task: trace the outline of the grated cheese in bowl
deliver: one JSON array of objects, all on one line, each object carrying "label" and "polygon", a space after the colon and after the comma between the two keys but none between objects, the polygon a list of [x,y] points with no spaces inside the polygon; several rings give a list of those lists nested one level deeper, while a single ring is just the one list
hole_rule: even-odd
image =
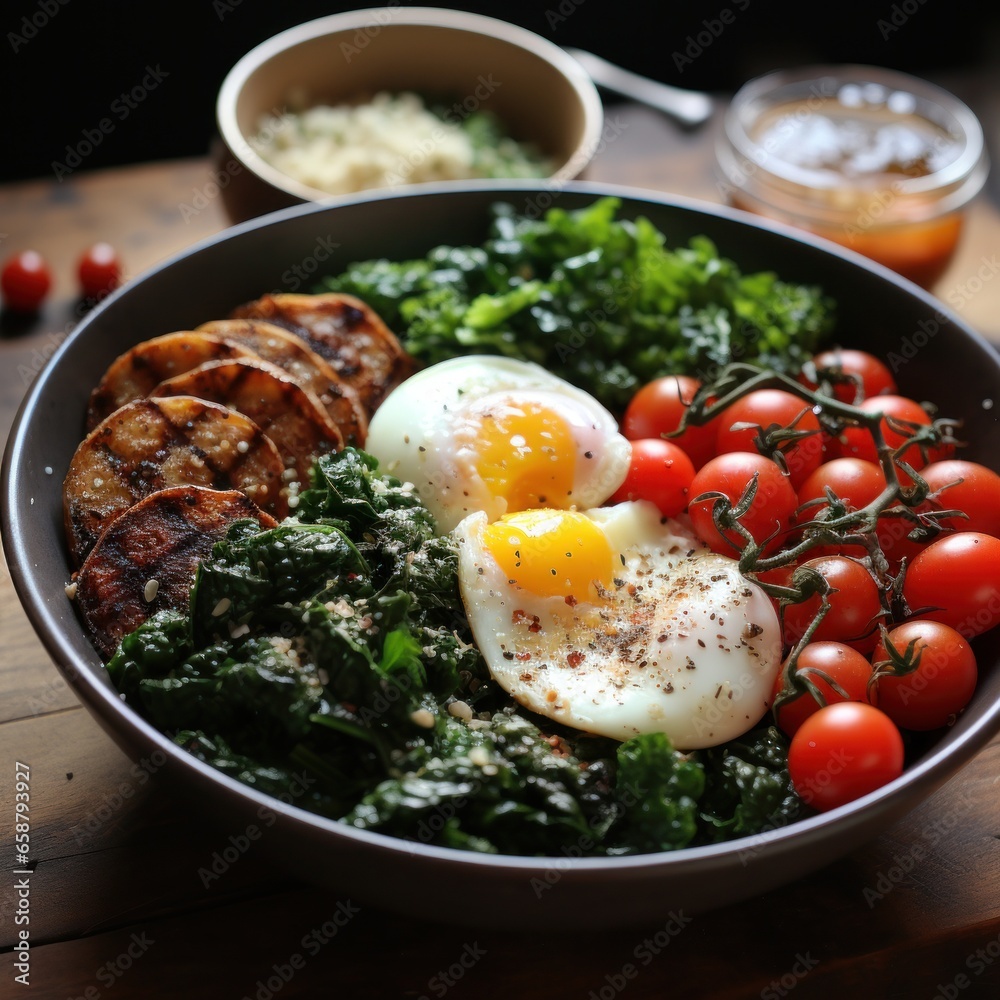
[{"label": "grated cheese in bowl", "polygon": [[330,194],[345,194],[373,188],[483,177],[545,177],[553,166],[529,146],[505,136],[495,118],[482,110],[463,118],[434,114],[415,93],[392,94],[380,91],[368,103],[323,105],[264,119],[250,145],[269,164],[295,180]]}]

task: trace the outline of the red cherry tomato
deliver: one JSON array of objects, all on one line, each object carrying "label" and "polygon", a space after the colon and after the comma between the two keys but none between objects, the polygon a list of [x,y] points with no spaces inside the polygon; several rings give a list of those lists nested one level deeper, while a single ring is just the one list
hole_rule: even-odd
[{"label": "red cherry tomato", "polygon": [[940,493],[931,508],[941,510],[961,510],[968,518],[955,517],[946,519],[940,524],[958,532],[965,531],[979,532],[1000,537],[1000,476],[991,469],[977,463],[954,459],[931,463],[920,472],[921,476],[928,484],[932,491]]},{"label": "red cherry tomato", "polygon": [[5,306],[15,311],[28,313],[36,311],[44,301],[50,290],[52,283],[52,278],[48,263],[35,251],[29,250],[20,253],[8,259],[0,272],[0,292]]},{"label": "red cherry tomato", "polygon": [[[834,398],[849,403],[865,398],[897,392],[897,386],[892,372],[879,358],[865,351],[838,348],[822,352],[813,359],[816,369],[854,377],[859,382],[832,382]],[[816,384],[807,379],[803,373],[799,380],[809,388],[816,388]]]},{"label": "red cherry tomato", "polygon": [[611,498],[611,502],[616,503],[631,500],[647,500],[653,502],[665,517],[675,517],[687,508],[690,487],[695,475],[695,470],[690,458],[680,447],[668,440],[659,438],[632,441],[631,462],[625,481]]},{"label": "red cherry tomato", "polygon": [[[807,478],[798,491],[800,507],[796,519],[799,525],[810,520],[823,519],[829,508],[826,498],[827,487],[851,511],[860,510],[874,501],[886,487],[886,481],[880,465],[865,460],[854,458],[838,458],[823,463]],[[850,555],[860,558],[868,553],[862,545],[838,546],[817,546],[813,555],[838,554]]]},{"label": "red cherry tomato", "polygon": [[803,801],[821,812],[844,805],[880,788],[902,774],[905,754],[903,740],[898,727],[884,712],[867,703],[847,701],[832,704],[820,709],[804,721],[790,741],[788,756],[789,775],[794,788]]},{"label": "red cherry tomato", "polygon": [[[883,675],[878,678],[873,701],[902,729],[928,731],[946,726],[964,709],[971,699],[977,683],[977,665],[975,655],[967,642],[957,631],[942,623],[926,620],[915,620],[899,625],[888,632],[887,638],[898,654],[904,654],[912,642],[916,643],[913,653],[920,653],[916,671],[899,676]],[[889,659],[884,642],[880,640],[873,654],[873,665]]]},{"label": "red cherry tomato", "polygon": [[[828,597],[830,608],[812,636],[812,641],[830,641],[841,642],[863,653],[869,653],[879,639],[878,626],[882,610],[879,587],[869,570],[857,560],[841,556],[824,556],[805,561],[801,567],[813,569],[824,577],[832,590]],[[804,601],[785,606],[783,619],[785,640],[790,646],[798,643],[821,607],[822,601],[817,594]]]},{"label": "red cherry tomato", "polygon": [[105,297],[120,285],[122,273],[121,263],[115,249],[107,242],[98,242],[87,249],[78,261],[78,277],[83,298],[96,301]]},{"label": "red cherry tomato", "polygon": [[978,532],[960,532],[934,540],[916,556],[906,570],[902,594],[915,617],[941,622],[955,629],[967,640],[1000,624],[1000,538]]},{"label": "red cherry tomato", "polygon": [[[656,379],[639,389],[628,405],[622,421],[622,432],[625,437],[634,440],[660,437],[677,429],[687,409],[701,385],[697,379],[683,375],[671,375]],[[705,425],[688,427],[682,434],[669,440],[687,453],[696,469],[714,456],[716,431],[714,420]]]},{"label": "red cherry tomato", "polygon": [[[809,403],[792,393],[778,389],[759,389],[751,392],[735,401],[719,415],[716,439],[716,450],[718,454],[737,451],[760,453],[754,438],[771,427],[788,428],[804,432],[811,432],[809,436],[782,444],[780,449],[793,486],[797,489],[822,461],[824,443],[819,422]],[[756,425],[737,430],[739,424]]]},{"label": "red cherry tomato", "polygon": [[[799,655],[795,667],[797,673],[804,673],[813,681],[828,705],[846,700],[862,702],[867,700],[867,687],[873,671],[871,663],[861,653],[842,643],[822,641],[808,644]],[[780,705],[776,711],[776,720],[780,729],[792,737],[806,719],[822,707],[808,690],[797,697]],[[784,687],[784,665],[776,678],[772,694],[772,701]],[[847,692],[847,700],[823,678],[823,673]]]},{"label": "red cherry tomato", "polygon": [[[885,415],[879,424],[886,442],[891,448],[897,448],[914,433],[905,425],[931,425],[931,419],[920,403],[912,399],[896,395],[884,395],[863,400],[858,408],[869,413],[881,413]],[[862,427],[847,427],[836,440],[836,446],[841,457],[855,457],[878,463],[878,455],[874,439],[869,431]],[[914,445],[906,449],[899,458],[918,470],[927,464],[918,446]],[[898,430],[888,425],[890,420],[897,424]],[[909,480],[902,473],[901,481]]]},{"label": "red cherry tomato", "polygon": [[703,493],[718,492],[728,497],[731,507],[737,503],[756,473],[757,477],[757,491],[752,504],[739,521],[758,545],[770,538],[765,550],[772,551],[781,546],[797,505],[797,497],[789,480],[775,462],[756,453],[732,452],[711,458],[696,474],[690,489],[691,502],[688,510],[695,530],[699,537],[716,552],[732,556],[744,547],[744,541],[735,529],[730,529],[723,537],[714,523],[712,510],[715,500],[710,499],[694,502]]}]

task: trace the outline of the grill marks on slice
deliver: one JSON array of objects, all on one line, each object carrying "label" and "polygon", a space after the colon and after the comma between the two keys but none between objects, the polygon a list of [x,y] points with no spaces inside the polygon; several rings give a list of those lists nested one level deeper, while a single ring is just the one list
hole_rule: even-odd
[{"label": "grill marks on slice", "polygon": [[87,416],[87,429],[91,430],[122,405],[146,397],[162,381],[190,370],[208,361],[240,357],[254,357],[251,347],[204,332],[192,331],[178,331],[159,336],[138,344],[117,358],[106,371],[100,383],[91,393]]},{"label": "grill marks on slice", "polygon": [[223,538],[234,521],[250,517],[263,528],[275,527],[276,520],[259,509],[243,492],[186,485],[160,489],[134,504],[111,523],[87,556],[75,578],[77,603],[95,644],[106,660],[113,654],[121,640],[155,612],[164,609],[185,610],[198,563],[210,554],[212,545]]},{"label": "grill marks on slice", "polygon": [[414,371],[413,360],[378,314],[359,298],[339,293],[307,294],[277,293],[263,296],[234,310],[231,318],[260,319],[288,329],[302,338],[312,350],[327,360],[342,378],[355,389],[369,416],[388,393]]},{"label": "grill marks on slice", "polygon": [[160,383],[151,394],[153,399],[177,395],[189,395],[221,404],[248,417],[272,440],[285,464],[287,479],[308,486],[313,462],[319,454],[341,450],[344,439],[319,400],[281,369],[261,359],[233,359],[208,362],[190,371]]},{"label": "grill marks on slice", "polygon": [[119,408],[89,433],[76,450],[63,485],[65,530],[74,564],[79,566],[107,526],[136,503],[157,490],[188,484],[241,492],[261,508],[281,518],[287,511],[287,499],[282,491],[285,465],[274,443],[252,420],[217,403],[179,394],[169,398],[136,400]]},{"label": "grill marks on slice", "polygon": [[340,430],[345,441],[363,447],[367,431],[366,413],[356,390],[341,377],[328,361],[311,349],[301,337],[291,331],[264,320],[246,319],[213,320],[200,325],[197,329],[252,351],[267,361],[280,367],[302,386],[317,397]]}]

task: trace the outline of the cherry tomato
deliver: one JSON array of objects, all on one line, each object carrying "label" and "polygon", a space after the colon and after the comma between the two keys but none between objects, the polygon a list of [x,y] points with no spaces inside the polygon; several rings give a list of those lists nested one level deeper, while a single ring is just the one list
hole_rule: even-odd
[{"label": "cherry tomato", "polygon": [[991,629],[1000,622],[1000,539],[980,532],[960,532],[934,540],[920,552],[906,570],[902,594],[914,616],[944,623],[955,629],[967,639]]},{"label": "cherry tomato", "polygon": [[[826,499],[827,487],[840,499],[848,510],[854,511],[862,509],[874,501],[886,487],[886,481],[880,465],[865,460],[854,458],[837,458],[823,463],[808,477],[798,490],[800,508],[795,519],[799,524],[822,517],[830,509]],[[845,554],[860,558],[868,553],[862,545],[836,546],[817,546],[814,552],[815,556],[826,554]]]},{"label": "cherry tomato", "polygon": [[979,532],[1000,537],[1000,475],[985,466],[972,462],[954,459],[930,463],[921,472],[921,476],[934,492],[941,491],[931,509],[946,510],[955,509],[966,513],[967,518],[953,517],[939,523],[958,532],[965,531]]},{"label": "cherry tomato", "polygon": [[[830,608],[812,636],[812,641],[830,641],[841,642],[863,653],[870,653],[878,640],[878,625],[882,611],[879,587],[873,576],[863,564],[852,558],[841,556],[823,556],[805,561],[801,568],[810,568],[821,574],[833,590],[828,597]],[[798,643],[821,607],[821,597],[814,595],[805,601],[785,606],[783,619],[785,640],[790,646]]]},{"label": "cherry tomato", "polygon": [[115,249],[107,242],[98,242],[87,249],[78,261],[78,277],[82,294],[85,299],[96,301],[102,299],[120,285],[122,272],[121,263]]},{"label": "cherry tomato", "polygon": [[807,718],[790,741],[788,756],[789,775],[797,794],[808,804],[820,811],[826,811],[848,803],[885,785],[902,774],[905,754],[902,736],[896,724],[880,709],[863,702],[843,701],[823,707]]},{"label": "cherry tomato", "polygon": [[[720,454],[737,451],[760,452],[753,439],[772,426],[810,432],[808,437],[784,443],[780,447],[793,487],[798,488],[822,461],[824,444],[819,422],[809,403],[792,393],[778,389],[762,389],[751,392],[735,401],[719,415],[716,439],[716,452]],[[737,424],[756,425],[743,429],[734,429]]]},{"label": "cherry tomato", "polygon": [[[871,663],[858,651],[842,643],[821,641],[808,644],[799,655],[795,667],[797,673],[804,673],[813,681],[828,705],[846,700],[863,702],[867,700],[867,687],[873,671]],[[792,737],[806,719],[822,707],[808,690],[792,700],[784,703],[776,710],[776,720],[780,729]],[[784,685],[785,664],[776,678],[772,694],[772,702]],[[846,692],[847,699],[837,692],[819,673],[830,678]]]},{"label": "cherry tomato", "polygon": [[29,250],[20,253],[8,259],[0,272],[0,291],[5,306],[15,311],[28,313],[36,311],[44,301],[50,290],[52,283],[52,278],[48,263],[35,251]]},{"label": "cherry tomato", "polygon": [[717,528],[712,518],[713,499],[694,502],[701,493],[718,492],[729,498],[731,506],[738,501],[756,474],[758,478],[756,496],[740,522],[758,545],[771,538],[764,548],[771,552],[781,546],[797,505],[797,497],[789,480],[775,462],[756,453],[732,452],[714,457],[698,470],[691,485],[689,511],[694,529],[700,538],[716,552],[732,556],[743,548],[744,541],[735,529],[729,530],[724,537]]},{"label": "cherry tomato", "polygon": [[[858,408],[869,413],[882,413],[881,430],[887,444],[894,449],[900,446],[913,432],[904,426],[899,431],[889,426],[889,420],[919,425],[931,425],[931,418],[918,401],[897,395],[883,395],[867,399],[858,404]],[[861,427],[847,427],[836,440],[836,446],[841,457],[855,457],[878,463],[878,454],[874,440],[868,429]],[[916,470],[920,470],[927,463],[918,446],[914,445],[906,449],[898,459],[906,462]],[[901,481],[908,481],[908,477],[900,474]]]},{"label": "cherry tomato", "polygon": [[[833,398],[849,403],[865,398],[897,392],[897,385],[890,369],[876,356],[864,351],[838,348],[822,352],[813,359],[816,368],[855,377],[859,380],[860,386],[852,382],[833,383]],[[803,373],[798,381],[815,390],[816,384],[807,379]]]},{"label": "cherry tomato", "polygon": [[695,475],[695,470],[690,458],[683,450],[671,441],[659,437],[632,441],[631,463],[625,480],[610,500],[615,503],[630,500],[647,500],[653,502],[665,517],[675,517],[687,508],[690,488]]},{"label": "cherry tomato", "polygon": [[[957,631],[942,623],[925,620],[914,620],[898,625],[887,633],[888,640],[899,654],[904,654],[911,643],[916,643],[914,653],[919,653],[918,667],[914,672],[900,676],[884,675],[877,679],[873,701],[902,729],[925,731],[946,727],[971,699],[977,683],[977,665],[975,655],[967,642]],[[889,659],[884,642],[880,640],[872,656],[873,665]]]},{"label": "cherry tomato", "polygon": [[[701,385],[700,380],[684,375],[672,375],[655,379],[638,390],[627,407],[622,422],[622,432],[625,437],[634,440],[660,437],[677,429],[687,408]],[[679,436],[670,438],[671,442],[680,447],[689,455],[695,468],[699,468],[715,454],[715,420],[701,426],[690,426]]]}]

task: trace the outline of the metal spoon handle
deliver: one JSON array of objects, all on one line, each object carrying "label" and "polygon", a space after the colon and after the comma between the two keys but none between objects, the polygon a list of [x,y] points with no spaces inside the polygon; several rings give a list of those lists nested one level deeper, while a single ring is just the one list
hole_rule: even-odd
[{"label": "metal spoon handle", "polygon": [[628,97],[667,113],[687,125],[699,125],[708,120],[713,110],[713,103],[710,96],[702,92],[686,90],[661,83],[628,71],[592,53],[574,48],[566,48],[567,52],[579,61],[597,85]]}]

